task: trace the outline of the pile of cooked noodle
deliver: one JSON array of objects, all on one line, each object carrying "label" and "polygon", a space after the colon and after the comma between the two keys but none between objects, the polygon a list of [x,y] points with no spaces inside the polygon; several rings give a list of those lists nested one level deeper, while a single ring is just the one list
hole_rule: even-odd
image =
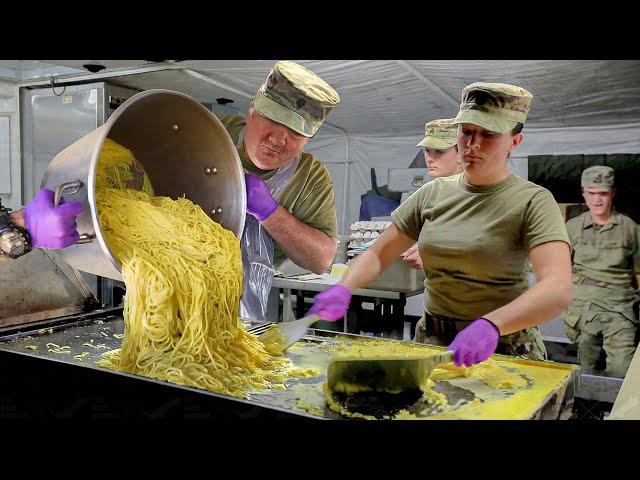
[{"label": "pile of cooked noodle", "polygon": [[201,208],[185,198],[173,199],[154,195],[146,174],[141,192],[128,187],[133,180],[132,169],[139,167],[131,151],[108,139],[101,150],[96,177],[96,198],[101,229],[111,251],[121,264],[123,278],[127,288],[124,304],[125,335],[121,348],[105,354],[100,366],[245,398],[248,391],[269,388],[284,388],[283,382],[286,376],[305,375],[293,367],[289,359],[269,355],[277,349],[245,331],[238,317],[239,301],[242,291],[242,265],[239,239],[208,217]]}]

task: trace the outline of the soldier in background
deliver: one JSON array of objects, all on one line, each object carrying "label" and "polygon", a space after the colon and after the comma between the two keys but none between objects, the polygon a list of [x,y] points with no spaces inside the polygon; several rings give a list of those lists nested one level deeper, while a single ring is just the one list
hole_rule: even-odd
[{"label": "soldier in background", "polygon": [[582,193],[589,211],[568,221],[566,225],[572,247],[574,298],[572,305],[564,312],[563,317],[569,338],[577,344],[579,360],[584,372],[592,374],[599,370],[604,356],[605,364],[604,375],[623,378],[635,352],[637,344],[638,318],[635,309],[635,304],[640,298],[637,292],[634,261],[638,257],[640,240],[638,225],[632,219],[614,211],[613,202],[615,194],[613,169],[606,166],[594,166],[583,171],[581,181]]},{"label": "soldier in background", "polygon": [[[424,153],[425,163],[428,169],[429,176],[432,178],[446,177],[462,173],[463,171],[460,160],[458,156],[457,137],[457,128],[452,125],[454,118],[449,119],[439,119],[428,122],[425,126],[425,137],[416,146],[422,148]],[[422,262],[418,250],[418,245],[417,243],[401,254],[403,261],[411,268],[422,270]]]}]

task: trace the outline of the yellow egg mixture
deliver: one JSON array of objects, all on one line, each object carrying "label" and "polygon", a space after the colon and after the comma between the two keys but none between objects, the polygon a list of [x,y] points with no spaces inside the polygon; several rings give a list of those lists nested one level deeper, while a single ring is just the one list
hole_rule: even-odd
[{"label": "yellow egg mixture", "polygon": [[[434,369],[429,382],[422,386],[423,394],[420,400],[429,407],[425,412],[411,413],[404,409],[387,418],[406,419],[529,419],[542,405],[549,395],[565,384],[574,367],[550,362],[542,362],[498,355],[471,367],[456,367],[453,363],[443,364]],[[441,353],[443,349],[413,343],[365,338],[341,338],[334,341],[336,345],[324,347],[325,352],[332,358],[356,357],[371,358],[391,356],[409,358],[416,358],[435,353]],[[462,404],[450,405],[445,395],[433,389],[439,382],[449,382],[473,392],[475,398]],[[375,417],[350,411],[337,401],[325,382],[322,386],[323,396],[329,410],[346,417],[374,419]],[[297,407],[316,414],[318,410],[318,395],[306,386],[299,386],[298,391],[300,398]],[[297,344],[291,347],[291,351],[308,348],[303,344]],[[339,389],[344,391],[349,389],[343,385]],[[362,391],[359,385],[353,391]]]}]

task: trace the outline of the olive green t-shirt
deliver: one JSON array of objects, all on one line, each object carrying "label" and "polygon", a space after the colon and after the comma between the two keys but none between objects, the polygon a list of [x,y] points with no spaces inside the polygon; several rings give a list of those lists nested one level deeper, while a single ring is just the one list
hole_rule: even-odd
[{"label": "olive green t-shirt", "polygon": [[556,241],[569,242],[560,209],[549,191],[512,173],[508,178],[498,184],[482,186],[473,186],[466,183],[462,174],[434,179],[420,188],[392,213],[392,221],[404,234],[417,241],[425,275],[425,308],[429,313],[464,320],[472,320],[488,313],[510,302],[528,289],[525,264],[529,250],[545,242]]},{"label": "olive green t-shirt", "polygon": [[[288,184],[280,193],[277,199],[279,204],[300,221],[322,231],[330,237],[337,238],[337,222],[333,184],[330,174],[324,165],[310,154],[303,152],[298,166]],[[240,132],[246,125],[244,117],[237,115],[217,115],[236,145]],[[262,170],[255,166],[246,154],[241,144],[238,151],[243,166],[245,170],[255,174],[266,180],[270,179],[278,170]],[[287,257],[278,244],[274,240],[274,264],[277,268]]]},{"label": "olive green t-shirt", "polygon": [[571,243],[574,274],[574,282],[580,283],[581,277],[624,287],[633,286],[634,268],[634,256],[637,257],[640,251],[640,231],[638,225],[627,216],[614,212],[608,223],[599,227],[593,223],[590,211],[567,221],[566,227]]}]

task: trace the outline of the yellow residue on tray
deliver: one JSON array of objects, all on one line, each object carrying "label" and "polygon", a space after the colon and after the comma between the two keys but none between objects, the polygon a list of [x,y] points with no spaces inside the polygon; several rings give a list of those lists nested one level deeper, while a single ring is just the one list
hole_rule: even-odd
[{"label": "yellow residue on tray", "polygon": [[322,374],[318,369],[314,368],[307,368],[293,367],[288,371],[288,376],[294,378],[307,378],[314,377],[318,376]]},{"label": "yellow residue on tray", "polygon": [[82,354],[74,355],[74,357],[73,358],[77,360],[82,360],[89,355],[89,352],[83,352]]},{"label": "yellow residue on tray", "polygon": [[434,369],[430,377],[433,381],[440,381],[460,377],[470,377],[478,380],[495,389],[509,389],[526,387],[527,381],[520,375],[510,372],[493,359],[489,358],[483,362],[469,367],[457,367],[452,363],[443,364]]},{"label": "yellow residue on tray", "polygon": [[555,367],[552,363],[547,367],[524,363],[514,362],[512,365],[519,375],[534,379],[532,386],[521,388],[516,388],[512,396],[483,402],[473,402],[454,411],[429,417],[433,419],[527,419],[532,417],[547,398],[554,392],[571,373],[570,369],[563,367]]},{"label": "yellow residue on tray", "polygon": [[365,357],[370,358],[394,356],[409,358],[420,358],[430,354],[442,353],[442,349],[429,348],[428,346],[403,342],[397,342],[386,340],[379,340],[373,339],[359,342],[357,340],[353,340],[347,344],[338,346],[334,353],[336,358],[345,357]]},{"label": "yellow residue on tray", "polygon": [[[506,389],[524,387],[528,383],[522,376],[508,371],[498,362],[491,358],[471,367],[457,367],[452,363],[442,364],[434,369],[430,377],[432,381],[441,381],[461,377],[472,377],[496,389]],[[345,357],[365,357],[370,358],[394,356],[405,358],[421,358],[427,355],[441,353],[443,349],[438,349],[423,345],[400,342],[392,342],[385,340],[372,340],[361,344],[341,346],[335,352],[336,358]]]},{"label": "yellow residue on tray", "polygon": [[[522,419],[531,418],[571,375],[573,370],[569,366],[549,362],[548,366],[540,362],[519,358],[498,355],[471,367],[456,367],[453,363],[443,364],[434,369],[423,398],[430,406],[441,405],[445,408],[441,413],[411,413],[404,408],[390,418],[401,419]],[[329,348],[336,358],[344,357],[365,356],[371,358],[389,356],[412,358],[442,352],[443,348],[436,348],[425,345],[394,341],[358,338],[340,339],[341,345]],[[451,381],[453,385],[467,390],[475,394],[475,398],[464,403],[447,406],[446,396],[433,390],[433,382]],[[325,400],[327,406],[333,411],[343,415],[361,418],[367,417],[346,411],[345,407],[338,404],[332,395],[327,394]],[[322,389],[327,392],[326,382]],[[355,387],[353,391],[362,391]]]}]

